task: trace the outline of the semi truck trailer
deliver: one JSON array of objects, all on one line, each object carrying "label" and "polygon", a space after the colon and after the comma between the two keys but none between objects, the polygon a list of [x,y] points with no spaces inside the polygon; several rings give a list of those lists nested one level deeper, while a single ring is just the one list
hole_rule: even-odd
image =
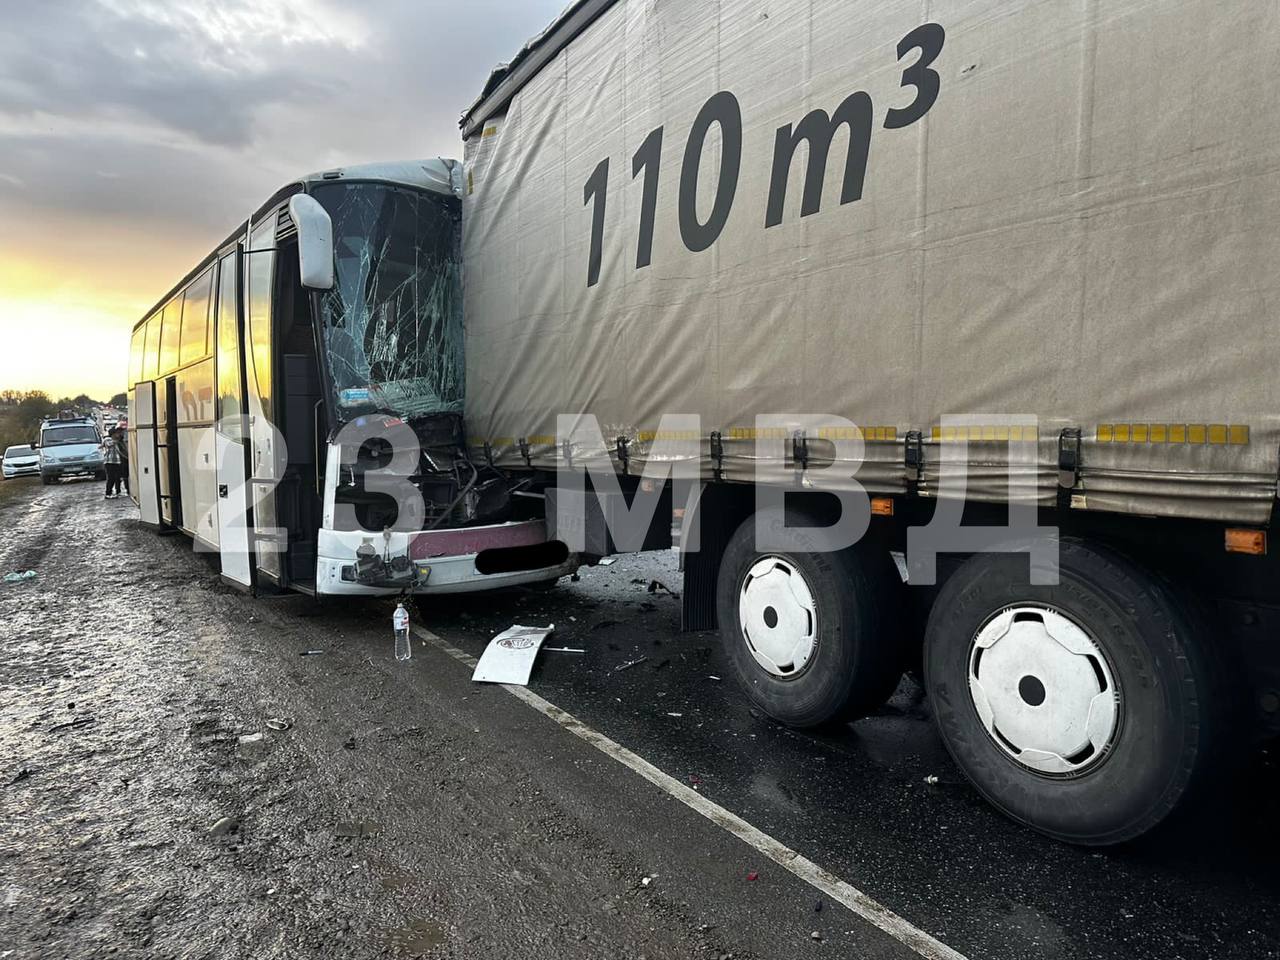
[{"label": "semi truck trailer", "polygon": [[[548,534],[590,557],[625,549],[682,548],[684,625],[718,632],[747,697],[775,719],[801,728],[844,722],[880,707],[907,670],[919,675],[947,750],[980,793],[1008,816],[1063,841],[1102,846],[1137,838],[1217,783],[1251,744],[1280,732],[1279,572],[1270,538],[1280,466],[1280,278],[1280,56],[1280,17],[1250,0],[843,0],[580,0],[493,74],[463,118],[462,222],[468,443],[473,461],[546,476]],[[637,537],[615,537],[614,527],[647,496],[660,506]]]}]

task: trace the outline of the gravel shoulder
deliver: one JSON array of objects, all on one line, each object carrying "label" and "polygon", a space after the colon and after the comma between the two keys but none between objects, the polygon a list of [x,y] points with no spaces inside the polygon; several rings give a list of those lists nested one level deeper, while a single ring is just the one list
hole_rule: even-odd
[{"label": "gravel shoulder", "polygon": [[0,888],[6,957],[642,957],[908,957],[907,950],[832,903],[818,914],[813,890],[499,689],[474,686],[458,663],[426,646],[406,665],[392,660],[388,611],[373,603],[320,606],[304,597],[254,600],[227,588],[183,537],[161,537],[137,524],[129,501],[102,501],[98,483],[44,487],[0,503],[0,570],[34,569],[36,578],[0,590],[1,644]]}]

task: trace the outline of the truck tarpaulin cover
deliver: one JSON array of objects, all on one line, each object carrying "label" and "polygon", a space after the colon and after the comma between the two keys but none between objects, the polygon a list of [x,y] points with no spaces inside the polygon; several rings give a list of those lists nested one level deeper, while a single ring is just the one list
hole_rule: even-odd
[{"label": "truck tarpaulin cover", "polygon": [[[562,466],[576,451],[555,443],[557,414],[594,414],[612,452],[615,436],[627,437],[633,467],[644,465],[664,414],[699,414],[702,470],[712,470],[710,433],[723,434],[723,474],[752,480],[757,414],[830,413],[857,424],[866,440],[865,461],[833,468],[880,493],[906,489],[906,433],[921,432],[926,467],[919,490],[937,493],[939,459],[960,450],[970,463],[969,496],[1000,500],[1008,486],[1010,414],[1038,417],[1035,483],[1046,503],[1055,496],[1061,431],[1080,429],[1082,466],[1075,508],[1267,522],[1276,491],[1280,284],[1280,18],[1272,5],[1243,0],[913,0],[617,0],[584,24],[544,33],[465,116],[464,254],[469,432],[505,463],[520,463],[522,438],[535,465]],[[945,426],[945,415],[971,415],[969,426]],[[511,91],[522,61],[530,75]]]}]

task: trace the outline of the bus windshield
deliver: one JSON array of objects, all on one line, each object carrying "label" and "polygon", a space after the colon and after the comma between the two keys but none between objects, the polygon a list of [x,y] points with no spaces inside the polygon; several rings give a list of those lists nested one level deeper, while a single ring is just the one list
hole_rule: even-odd
[{"label": "bus windshield", "polygon": [[384,184],[355,182],[316,185],[312,193],[332,217],[335,258],[335,286],[322,294],[320,314],[334,408],[340,423],[371,412],[384,412],[407,418],[438,413],[462,413],[464,391],[463,328],[461,289],[459,216],[454,198]]}]

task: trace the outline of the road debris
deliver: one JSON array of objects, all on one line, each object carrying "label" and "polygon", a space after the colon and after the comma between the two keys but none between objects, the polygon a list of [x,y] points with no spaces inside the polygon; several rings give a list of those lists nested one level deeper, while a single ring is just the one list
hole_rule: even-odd
[{"label": "road debris", "polygon": [[756,881],[759,875],[757,871],[751,871],[747,873],[746,878],[747,881]]},{"label": "road debris", "polygon": [[335,837],[346,839],[365,839],[377,836],[380,832],[379,824],[369,821],[356,821],[338,820],[335,825],[334,831]]},{"label": "road debris", "polygon": [[278,732],[286,731],[291,728],[291,722],[283,718],[268,718],[264,723],[268,729]]},{"label": "road debris", "polygon": [[264,758],[270,746],[264,733],[259,733],[243,735],[238,738],[236,751],[238,756],[242,759],[253,762]]},{"label": "road debris", "polygon": [[28,569],[20,572],[10,572],[3,577],[5,583],[16,583],[21,582],[35,578],[37,575],[36,571]]},{"label": "road debris", "polygon": [[810,936],[812,940],[816,941],[820,941],[823,939],[821,933],[816,930],[811,932]]},{"label": "road debris", "polygon": [[679,596],[662,582],[655,579],[649,581],[647,588],[648,593],[653,594],[662,591],[674,597]]},{"label": "road debris", "polygon": [[682,718],[683,714],[679,712],[668,712],[666,715],[673,718]]},{"label": "road debris", "polygon": [[16,772],[9,782],[8,785],[12,786],[30,777],[32,772],[30,768],[22,765]]},{"label": "road debris", "polygon": [[544,641],[556,629],[552,624],[546,627],[514,625],[492,639],[478,661],[472,676],[473,682],[487,682],[522,685],[527,685],[537,655]]},{"label": "road debris", "polygon": [[322,655],[324,651],[320,649],[309,649],[300,653],[300,656],[306,657]]},{"label": "road debris", "polygon": [[543,647],[542,652],[552,652],[574,654],[585,654],[585,649],[579,648],[560,647],[556,648]]},{"label": "road debris", "polygon": [[49,732],[52,732],[67,729],[77,729],[91,724],[96,722],[96,718],[92,716],[83,716],[72,720],[54,725],[49,728]]},{"label": "road debris", "polygon": [[925,777],[923,782],[926,784],[931,786],[939,784],[939,776],[931,774]]},{"label": "road debris", "polygon": [[232,817],[222,817],[216,821],[208,828],[207,833],[210,836],[227,836],[239,832],[240,824],[236,818]]},{"label": "road debris", "polygon": [[597,561],[597,565],[602,566],[606,566],[611,565],[616,562],[617,558],[615,557],[604,557]]},{"label": "road debris", "polygon": [[648,660],[648,656],[642,656],[638,658],[624,663],[615,668],[614,672],[622,672]]},{"label": "road debris", "polygon": [[715,675],[709,675],[708,677],[711,681],[720,682],[722,681],[722,677]]}]

